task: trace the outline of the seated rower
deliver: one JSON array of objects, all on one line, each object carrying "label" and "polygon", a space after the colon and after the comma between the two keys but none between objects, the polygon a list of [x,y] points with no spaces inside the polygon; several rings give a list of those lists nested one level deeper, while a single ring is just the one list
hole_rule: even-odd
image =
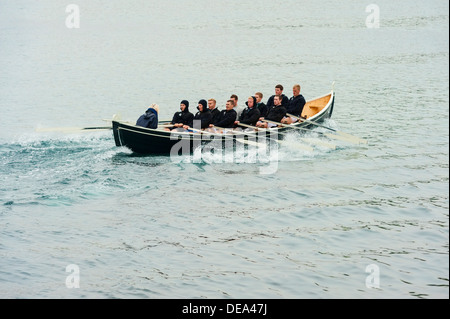
[{"label": "seated rower", "polygon": [[[192,122],[183,126],[184,129],[187,130],[192,127],[198,129],[202,129],[208,128],[211,123],[212,119],[212,115],[208,107],[207,108],[207,104],[206,100],[203,99],[198,102],[198,108],[197,106],[198,111],[194,117]],[[195,127],[197,126],[195,121],[199,121],[200,123],[200,127]]]},{"label": "seated rower", "polygon": [[[172,124],[172,130],[183,131],[183,126],[191,123],[193,120],[194,115],[190,112],[189,111],[189,102],[186,100],[182,100],[180,103],[180,108],[181,112],[176,112],[173,117],[172,121],[169,123]],[[170,131],[170,128],[165,128],[166,131]]]},{"label": "seated rower", "polygon": [[266,115],[267,115],[270,108],[274,106],[274,97],[277,95],[279,95],[281,99],[281,103],[284,107],[288,107],[286,106],[289,105],[289,98],[283,93],[284,87],[280,84],[279,84],[275,86],[275,94],[271,96],[268,100],[266,105],[267,107],[267,111]]},{"label": "seated rower", "polygon": [[257,103],[257,98],[254,96],[249,96],[247,103],[246,101],[247,108],[244,109],[239,117],[239,120],[234,122],[235,126],[239,126],[239,123],[255,126],[259,119],[261,115],[260,111],[259,110],[256,105]]},{"label": "seated rower", "polygon": [[234,104],[233,110],[234,109],[236,111],[237,115],[238,118],[242,111],[241,109],[238,105],[238,96],[236,94],[232,94],[230,97],[230,100],[233,100]]},{"label": "seated rower", "polygon": [[281,105],[282,99],[280,95],[276,95],[273,100],[274,101],[274,105],[268,109],[268,112],[266,117],[261,117],[259,121],[256,124],[257,127],[266,128],[271,128],[277,126],[277,124],[265,122],[263,121],[264,119],[269,120],[275,122],[280,122],[286,115],[286,109],[285,107]]},{"label": "seated rower", "polygon": [[297,116],[295,117],[288,116],[284,117],[281,122],[281,123],[286,124],[291,124],[297,122],[298,120],[296,117],[298,117],[300,117],[306,102],[305,98],[300,93],[300,89],[301,89],[299,84],[297,84],[293,86],[293,97],[290,98],[288,106],[286,108],[288,113],[295,116]]},{"label": "seated rower", "polygon": [[137,126],[141,126],[147,128],[156,129],[158,125],[158,117],[159,107],[157,104],[153,104],[148,107],[148,108],[144,114],[139,117],[136,123]]},{"label": "seated rower", "polygon": [[220,115],[220,111],[216,106],[216,100],[212,98],[211,97],[208,101],[208,108],[209,108],[212,115],[212,123],[216,122],[218,118]]},{"label": "seated rower", "polygon": [[230,99],[226,103],[226,108],[220,112],[220,115],[217,120],[213,123],[209,125],[210,129],[210,131],[214,131],[214,126],[220,127],[223,128],[228,128],[232,129],[236,120],[237,116],[237,112],[233,109],[235,105],[234,101]]},{"label": "seated rower", "polygon": [[262,101],[263,95],[261,92],[257,92],[255,93],[256,101],[257,101],[256,106],[259,110],[261,114],[261,117],[263,117],[267,115],[267,107],[265,103],[263,102]]}]

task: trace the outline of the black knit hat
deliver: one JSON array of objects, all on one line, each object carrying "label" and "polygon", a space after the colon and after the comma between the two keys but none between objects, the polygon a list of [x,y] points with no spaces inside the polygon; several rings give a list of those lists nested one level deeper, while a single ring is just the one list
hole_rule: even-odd
[{"label": "black knit hat", "polygon": [[[256,107],[257,103],[256,97],[255,96],[251,96],[253,99],[253,107]],[[247,105],[248,107],[248,101],[244,103]]]},{"label": "black knit hat", "polygon": [[187,100],[183,100],[179,103],[182,104],[184,104],[188,110],[189,106],[189,102]]},{"label": "black knit hat", "polygon": [[200,104],[204,107],[203,108],[202,112],[204,112],[206,110],[207,106],[207,101],[203,99],[202,99],[197,103]]}]

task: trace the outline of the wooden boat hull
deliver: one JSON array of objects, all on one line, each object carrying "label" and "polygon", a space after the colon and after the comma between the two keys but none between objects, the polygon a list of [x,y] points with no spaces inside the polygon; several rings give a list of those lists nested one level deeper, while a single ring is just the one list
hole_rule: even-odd
[{"label": "wooden boat hull", "polygon": [[[134,125],[120,121],[112,121],[112,128],[116,146],[121,147],[126,147],[136,153],[143,154],[160,154],[168,155],[175,150],[179,149],[183,141],[183,148],[188,148],[191,153],[198,145],[208,143],[213,138],[218,139],[222,139],[223,145],[230,145],[230,139],[248,140],[249,136],[244,132],[235,132],[232,134],[227,134],[222,137],[215,135],[213,136],[206,134],[178,132],[177,133],[165,131],[161,129],[150,129]],[[334,99],[335,95],[333,91],[323,96],[306,102],[302,116],[317,123],[321,123],[326,119],[331,117],[334,106]],[[293,124],[297,127],[308,129],[316,127],[314,124],[304,122]],[[275,130],[278,132],[285,132],[294,128],[286,127],[280,127],[278,128],[272,128],[270,133],[268,130],[264,135],[268,135]],[[280,138],[283,134],[279,134]]]}]

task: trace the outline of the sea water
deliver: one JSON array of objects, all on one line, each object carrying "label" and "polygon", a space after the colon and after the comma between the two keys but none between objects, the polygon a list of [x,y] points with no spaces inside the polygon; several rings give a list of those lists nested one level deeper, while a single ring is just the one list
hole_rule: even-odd
[{"label": "sea water", "polygon": [[[341,298],[448,298],[449,248],[449,134],[449,5],[447,1],[293,1],[229,1],[225,2],[191,1],[73,1],[74,6],[51,0],[35,2],[0,1],[0,297],[5,298]],[[242,149],[225,152],[223,157],[206,152],[199,157],[142,156],[115,146],[112,131],[36,132],[44,128],[107,126],[114,113],[133,123],[153,103],[160,105],[160,119],[170,119],[184,98],[190,101],[190,110],[195,113],[198,100],[215,98],[221,110],[232,93],[238,95],[241,109],[248,97],[260,90],[267,101],[278,83],[290,98],[295,83],[301,84],[301,92],[308,101],[331,91],[334,82],[336,100],[332,118],[323,124],[366,140],[368,144],[355,144],[323,136],[327,129],[316,128],[306,136],[337,145],[335,150],[316,145],[312,152],[298,148],[301,132],[292,132],[276,150],[262,159]],[[274,171],[264,174],[267,165],[274,165]]]}]

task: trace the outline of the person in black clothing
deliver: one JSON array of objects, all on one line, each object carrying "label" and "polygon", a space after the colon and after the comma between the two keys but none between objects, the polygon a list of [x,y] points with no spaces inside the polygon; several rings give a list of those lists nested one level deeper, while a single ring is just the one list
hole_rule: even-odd
[{"label": "person in black clothing", "polygon": [[237,112],[233,109],[235,105],[233,100],[228,100],[226,104],[226,109],[220,112],[220,116],[217,122],[213,124],[210,125],[210,128],[213,128],[215,126],[223,128],[233,128],[237,117]]},{"label": "person in black clothing", "polygon": [[158,117],[159,107],[157,104],[153,104],[151,105],[150,105],[145,113],[139,117],[136,123],[137,126],[141,126],[147,128],[156,129],[158,125]]},{"label": "person in black clothing", "polygon": [[[286,115],[286,108],[282,105],[281,104],[281,96],[277,95],[274,98],[274,105],[270,108],[269,108],[267,116],[264,119],[276,122],[280,122]],[[257,127],[267,128],[271,128],[272,127],[277,126],[277,124],[269,123],[261,121],[258,121],[256,124]]]},{"label": "person in black clothing", "polygon": [[246,124],[248,125],[255,126],[259,119],[261,114],[259,110],[256,106],[257,100],[255,96],[251,96],[252,97],[249,97],[247,103],[246,101],[247,108],[244,109],[239,117],[239,121],[235,121],[235,125],[237,125],[240,123]]},{"label": "person in black clothing", "polygon": [[[200,121],[200,128],[203,129],[208,128],[211,123],[212,118],[212,114],[207,106],[207,101],[203,99],[198,102],[198,108],[197,106],[198,111],[195,116],[194,115],[193,121],[188,124],[183,126],[184,129],[188,129],[191,127],[198,128],[197,125],[194,121]],[[195,127],[194,127],[194,123],[196,125]]]},{"label": "person in black clothing", "polygon": [[267,107],[265,103],[263,102],[262,101],[263,95],[261,92],[257,92],[255,93],[256,101],[257,101],[256,105],[259,110],[261,115],[259,116],[263,117],[267,115]]},{"label": "person in black clothing", "polygon": [[[192,123],[194,115],[190,112],[189,111],[189,102],[186,100],[182,100],[180,103],[180,108],[181,112],[177,112],[175,113],[171,122],[174,128],[173,130],[182,130],[182,126]],[[170,131],[171,130],[167,128],[164,130],[166,130]]]},{"label": "person in black clothing", "polygon": [[281,96],[282,99],[281,104],[282,106],[287,107],[289,104],[289,98],[283,94],[283,90],[284,90],[283,86],[280,84],[279,84],[275,86],[275,95],[272,95],[267,102],[267,106],[268,110],[274,105],[274,97],[277,95]]},{"label": "person in black clothing", "polygon": [[[293,86],[293,97],[290,98],[288,107],[286,108],[288,113],[295,116],[300,117],[302,113],[304,106],[306,102],[305,98],[300,93],[301,88],[299,84],[297,84]],[[285,124],[291,124],[297,121],[298,121],[298,119],[294,117],[286,116],[281,122]]]},{"label": "person in black clothing", "polygon": [[208,107],[212,115],[212,122],[210,123],[214,124],[218,119],[220,115],[220,111],[219,110],[216,106],[216,100],[211,98],[211,99],[208,100]]}]

